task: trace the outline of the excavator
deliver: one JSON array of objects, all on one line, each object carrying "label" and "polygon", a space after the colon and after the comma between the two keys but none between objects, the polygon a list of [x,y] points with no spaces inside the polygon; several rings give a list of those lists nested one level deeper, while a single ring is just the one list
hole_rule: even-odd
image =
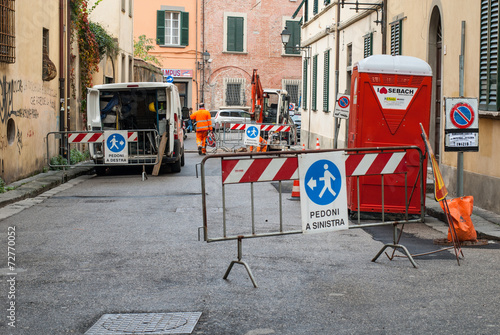
[{"label": "excavator", "polygon": [[[251,98],[252,104],[250,112],[252,120],[261,124],[293,125],[288,109],[290,98],[286,90],[282,89],[263,89],[257,69],[253,70],[251,85]],[[270,149],[282,148],[284,146],[289,146],[296,143],[296,132],[293,126],[292,130],[288,133],[283,134],[279,133],[272,134],[272,138],[264,138],[268,141]]]}]

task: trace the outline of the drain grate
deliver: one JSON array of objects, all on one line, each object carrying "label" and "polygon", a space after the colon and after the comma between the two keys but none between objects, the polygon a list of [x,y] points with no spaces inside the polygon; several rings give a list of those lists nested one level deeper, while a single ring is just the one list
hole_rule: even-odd
[{"label": "drain grate", "polygon": [[128,314],[104,314],[84,335],[126,335],[130,334],[141,335],[155,335],[178,334],[191,334],[202,313],[200,312],[179,312],[175,313],[150,313]]}]

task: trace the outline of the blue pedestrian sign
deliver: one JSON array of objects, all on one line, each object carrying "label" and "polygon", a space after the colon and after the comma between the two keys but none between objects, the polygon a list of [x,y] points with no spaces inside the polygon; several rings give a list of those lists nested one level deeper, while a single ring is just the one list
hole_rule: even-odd
[{"label": "blue pedestrian sign", "polygon": [[244,144],[246,145],[255,146],[259,145],[260,131],[260,127],[256,125],[249,125],[247,124],[245,128],[245,135]]},{"label": "blue pedestrian sign", "polygon": [[128,152],[127,141],[128,131],[104,131],[105,143],[105,163],[116,164],[128,163]]},{"label": "blue pedestrian sign", "polygon": [[336,230],[348,229],[348,218],[346,188],[345,165],[345,156],[343,152],[330,152],[328,153],[315,153],[303,154],[299,156],[299,169],[302,223],[303,233],[312,233]]}]

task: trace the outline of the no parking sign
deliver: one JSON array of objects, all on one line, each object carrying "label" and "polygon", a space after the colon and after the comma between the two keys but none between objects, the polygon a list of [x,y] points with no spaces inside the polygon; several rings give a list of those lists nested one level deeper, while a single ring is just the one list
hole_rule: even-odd
[{"label": "no parking sign", "polygon": [[446,112],[445,146],[445,151],[478,151],[478,100],[475,98],[446,98],[445,108]]}]

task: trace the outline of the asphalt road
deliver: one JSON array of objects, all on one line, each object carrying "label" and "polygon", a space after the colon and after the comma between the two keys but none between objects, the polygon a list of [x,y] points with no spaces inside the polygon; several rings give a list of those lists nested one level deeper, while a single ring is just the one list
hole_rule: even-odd
[{"label": "asphalt road", "polygon": [[[196,179],[195,166],[202,158],[195,153],[186,153],[186,165],[179,174],[168,173],[142,181],[140,171],[116,171],[106,176],[90,178],[10,217],[0,221],[2,256],[0,295],[0,334],[84,334],[103,314],[140,313],[202,312],[192,334],[500,334],[499,299],[500,251],[497,244],[464,249],[465,257],[458,266],[453,253],[448,251],[417,258],[418,268],[414,269],[406,258],[397,257],[391,261],[384,255],[375,262],[370,261],[384,244],[393,240],[391,227],[347,230],[333,233],[256,238],[243,241],[243,257],[253,272],[259,288],[254,288],[243,266],[236,264],[226,280],[222,278],[231,261],[237,258],[237,241],[208,243],[198,240],[198,229],[202,224],[200,178]],[[208,159],[206,169],[209,233],[216,237],[222,234],[222,214],[220,172],[217,160]],[[248,229],[251,216],[248,184],[226,191],[228,231],[236,234]],[[276,228],[278,193],[272,184],[262,184],[255,187],[256,222],[258,232]],[[401,241],[414,253],[437,249],[432,240],[446,236],[424,224],[409,224]],[[285,228],[300,229],[300,202],[288,200],[289,194],[283,196]],[[15,275],[7,268],[10,234],[15,228]],[[9,319],[11,302],[15,302],[15,329]],[[14,276],[15,284],[8,282]]]}]

